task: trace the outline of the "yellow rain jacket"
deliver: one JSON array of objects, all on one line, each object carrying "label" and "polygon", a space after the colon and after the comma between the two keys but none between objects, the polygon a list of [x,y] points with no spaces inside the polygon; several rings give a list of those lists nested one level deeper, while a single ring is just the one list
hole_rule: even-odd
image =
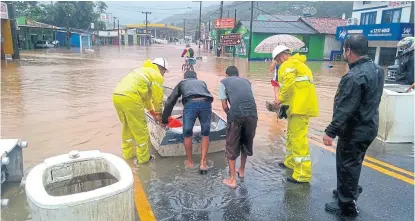
[{"label": "yellow rain jacket", "polygon": [[164,79],[156,65],[152,64],[151,60],[145,60],[143,67],[136,69],[123,78],[118,84],[114,90],[114,94],[121,94],[130,97],[138,102],[142,102],[145,104],[145,108],[149,111],[153,110],[157,113],[161,113],[163,98],[163,89]]},{"label": "yellow rain jacket", "polygon": [[278,80],[281,85],[280,86],[279,100],[284,104],[290,105],[287,114],[289,117],[291,114],[308,116],[310,117],[314,117],[318,116],[318,103],[316,91],[315,87],[313,83],[313,78],[312,71],[305,65],[306,57],[303,55],[295,54],[286,61],[282,63],[279,68],[278,75]]},{"label": "yellow rain jacket", "polygon": [[[142,68],[135,69],[122,79],[117,85],[113,93],[113,102],[119,118],[122,124],[122,151],[124,159],[130,159],[136,156],[139,163],[147,163],[150,159],[150,137],[147,125],[145,110],[161,113],[163,98],[163,87],[164,79],[157,66],[153,64],[150,60],[146,60]],[[136,144],[136,150],[133,149]]]},{"label": "yellow rain jacket", "polygon": [[318,114],[318,104],[316,90],[313,81],[313,76],[311,70],[305,65],[306,57],[303,55],[295,54],[282,64],[279,69],[278,76],[280,87],[279,99],[283,104],[290,105],[287,113],[288,117],[287,137],[286,146],[286,154],[284,162],[284,165],[293,170],[292,178],[299,182],[310,182],[312,175],[312,165],[307,136],[310,117],[316,117]]}]

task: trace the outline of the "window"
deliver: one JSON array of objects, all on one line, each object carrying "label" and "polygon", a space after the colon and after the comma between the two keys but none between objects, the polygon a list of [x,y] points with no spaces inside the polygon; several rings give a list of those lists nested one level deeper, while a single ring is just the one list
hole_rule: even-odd
[{"label": "window", "polygon": [[371,1],[363,1],[363,5],[367,4],[371,4]]},{"label": "window", "polygon": [[382,47],[380,48],[379,65],[384,66],[389,66],[394,64],[395,62],[396,55],[397,51],[397,48],[388,48]]},{"label": "window", "polygon": [[360,25],[376,24],[376,19],[377,13],[376,11],[374,12],[363,13],[361,14]]},{"label": "window", "polygon": [[385,23],[399,23],[401,18],[401,13],[402,9],[393,9],[391,10],[386,10],[382,12],[382,24]]},{"label": "window", "polygon": [[369,47],[368,53],[368,57],[372,59],[374,61],[375,61],[376,49],[376,47]]}]

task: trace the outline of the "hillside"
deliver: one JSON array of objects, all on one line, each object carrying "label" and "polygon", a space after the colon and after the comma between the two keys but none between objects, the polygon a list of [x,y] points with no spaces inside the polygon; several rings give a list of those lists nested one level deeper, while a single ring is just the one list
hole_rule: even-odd
[{"label": "hillside", "polygon": [[[346,13],[346,17],[351,17],[353,6],[353,2],[338,1],[336,2],[322,2],[313,1],[305,2],[299,1],[295,2],[262,2],[254,2],[254,19],[258,17],[259,14],[286,15],[301,15],[304,8],[309,7],[313,7],[317,10],[313,17],[341,17],[343,13]],[[183,27],[183,19],[186,19],[186,34],[193,35],[197,27],[199,16],[199,11],[195,10],[185,14],[179,14],[173,15],[161,21],[163,23],[171,24],[179,27]],[[223,17],[227,17],[229,12],[230,17],[234,17],[234,10],[237,9],[237,20],[250,20],[250,12],[251,2],[224,2],[223,13]],[[212,6],[202,9],[202,23],[206,23],[210,20],[212,21],[220,16],[220,3],[216,6]]]}]

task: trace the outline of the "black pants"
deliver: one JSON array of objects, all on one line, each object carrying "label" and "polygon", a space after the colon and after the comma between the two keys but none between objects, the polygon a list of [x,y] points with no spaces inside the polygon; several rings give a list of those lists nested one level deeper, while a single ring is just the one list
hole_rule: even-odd
[{"label": "black pants", "polygon": [[336,156],[337,183],[338,196],[339,204],[347,204],[354,201],[359,197],[358,185],[363,161],[367,150],[373,140],[367,141],[358,141],[353,138],[339,138],[337,145]]}]

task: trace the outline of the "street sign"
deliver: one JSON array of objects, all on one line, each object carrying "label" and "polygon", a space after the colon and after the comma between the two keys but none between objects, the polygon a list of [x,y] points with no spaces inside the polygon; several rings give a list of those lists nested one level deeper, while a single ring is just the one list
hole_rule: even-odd
[{"label": "street sign", "polygon": [[103,13],[101,14],[100,15],[100,21],[105,21],[103,22],[107,21],[107,14]]},{"label": "street sign", "polygon": [[223,18],[221,19],[216,19],[215,21],[215,25],[216,29],[233,29],[235,25],[235,19],[233,18]]},{"label": "street sign", "polygon": [[6,3],[2,2],[0,2],[1,4],[1,19],[9,19],[8,14],[8,8]]},{"label": "street sign", "polygon": [[221,45],[224,46],[230,46],[239,45],[241,42],[241,35],[239,34],[229,34],[225,35],[221,35],[220,40]]}]

